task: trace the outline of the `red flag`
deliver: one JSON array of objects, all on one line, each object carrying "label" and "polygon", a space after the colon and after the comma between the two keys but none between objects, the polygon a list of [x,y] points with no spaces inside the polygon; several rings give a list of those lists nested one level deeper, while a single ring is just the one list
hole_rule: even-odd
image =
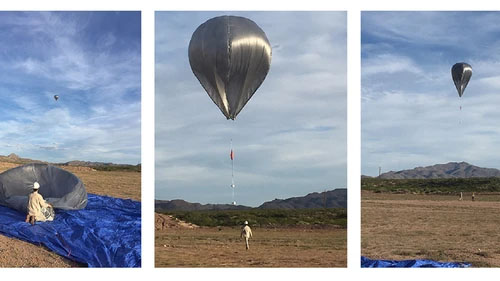
[{"label": "red flag", "polygon": [[232,149],[231,148],[230,157],[232,161],[234,158],[234,154]]}]

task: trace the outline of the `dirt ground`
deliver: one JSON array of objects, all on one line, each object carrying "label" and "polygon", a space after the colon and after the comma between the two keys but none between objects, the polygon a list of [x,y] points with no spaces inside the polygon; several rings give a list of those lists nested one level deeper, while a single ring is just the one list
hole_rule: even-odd
[{"label": "dirt ground", "polygon": [[347,229],[337,229],[333,228],[323,229],[282,228],[278,229],[252,228],[254,237],[250,239],[250,249],[246,251],[244,240],[240,239],[240,228],[196,227],[192,228],[182,227],[171,227],[155,231],[155,267],[162,267],[347,267]]},{"label": "dirt ground", "polygon": [[194,224],[185,222],[174,217],[170,215],[166,215],[157,213],[155,213],[155,231],[161,230],[165,230],[168,228],[198,228],[200,227]]},{"label": "dirt ground", "polygon": [[86,167],[60,167],[73,173],[81,179],[85,186],[88,193],[111,196],[114,197],[128,199],[132,199],[136,201],[141,201],[141,173],[137,172],[123,171],[99,171]]},{"label": "dirt ground", "polygon": [[464,194],[464,201],[459,201],[457,196],[443,195],[393,194],[374,193],[363,191],[362,196],[361,231],[362,255],[375,259],[429,259],[450,262],[470,262],[473,267],[500,267],[500,253],[498,233],[500,226],[500,194],[476,194],[476,200],[472,202],[470,194]]},{"label": "dirt ground", "polygon": [[[99,171],[86,167],[62,167],[73,173],[82,180],[88,193],[90,193],[140,201],[141,199],[141,173],[135,172],[126,172],[112,171],[114,172]],[[0,235],[0,267],[79,267],[83,265],[68,260],[56,254],[42,246],[36,245],[30,243]],[[19,164],[0,162],[0,173],[8,169],[19,166]]]}]

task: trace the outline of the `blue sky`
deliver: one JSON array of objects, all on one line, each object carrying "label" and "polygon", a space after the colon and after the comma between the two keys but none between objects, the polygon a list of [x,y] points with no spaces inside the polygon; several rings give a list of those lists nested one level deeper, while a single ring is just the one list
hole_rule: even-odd
[{"label": "blue sky", "polygon": [[[53,162],[63,162],[73,160],[81,160],[136,164],[141,162],[140,138],[141,134],[141,21],[139,12],[0,12],[0,36],[3,42],[0,46],[0,105],[0,156],[15,153],[23,157]],[[59,101],[54,100],[53,95],[59,95]]]},{"label": "blue sky", "polygon": [[[156,140],[155,155],[156,199],[183,199],[191,202],[210,203],[230,203],[232,199],[230,186],[231,182],[230,141],[232,137],[235,154],[234,165],[237,203],[252,206],[277,198],[287,198],[346,186],[347,163],[346,134],[346,13],[342,12],[156,12],[156,41],[155,124]],[[224,14],[244,16],[253,20],[265,31],[273,49],[271,68],[264,82],[234,121],[227,120],[211,100],[191,71],[187,55],[188,44],[192,34],[197,27],[210,18]]]},{"label": "blue sky", "polygon": [[[362,19],[362,163],[361,172],[366,175],[377,176],[379,165],[386,172],[455,161],[464,161],[482,167],[500,168],[498,149],[500,142],[500,110],[500,16],[500,12],[362,12]],[[451,77],[451,66],[458,62],[467,62],[473,67],[473,74],[462,98],[459,98]]]}]

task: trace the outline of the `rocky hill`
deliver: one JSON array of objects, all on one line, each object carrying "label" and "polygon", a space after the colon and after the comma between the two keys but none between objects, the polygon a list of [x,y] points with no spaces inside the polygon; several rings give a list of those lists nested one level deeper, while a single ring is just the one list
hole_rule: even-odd
[{"label": "rocky hill", "polygon": [[500,170],[491,168],[483,168],[472,165],[465,162],[451,162],[446,164],[440,164],[424,167],[419,167],[412,169],[404,170],[395,172],[391,171],[380,175],[379,178],[386,179],[420,179],[443,178],[467,178],[480,177],[484,178],[489,177],[500,177]]},{"label": "rocky hill", "polygon": [[208,204],[192,203],[179,199],[174,200],[155,200],[155,212],[161,212],[169,210],[188,211],[195,211],[216,210],[234,210],[251,209],[251,207],[241,205],[221,204]]},{"label": "rocky hill", "polygon": [[19,156],[13,153],[12,153],[7,156],[4,156],[0,155],[0,162],[14,163],[18,164],[37,163],[46,163],[46,162],[24,158],[22,158]]},{"label": "rocky hill", "polygon": [[136,171],[140,172],[141,170],[141,164],[136,165],[122,164],[118,164],[112,163],[83,161],[77,160],[67,162],[63,163],[59,163],[56,165],[63,166],[72,166],[87,167],[103,171],[108,171],[121,170]]},{"label": "rocky hill", "polygon": [[[302,197],[296,197],[285,199],[275,199],[275,200],[263,203],[258,209],[297,209],[320,208],[335,208],[339,207],[343,208],[347,208],[347,189],[336,189],[331,191],[327,191],[319,193],[315,192]],[[163,212],[171,210],[188,211],[217,210],[238,210],[253,209],[250,207],[241,205],[219,204],[208,204],[192,203],[179,199],[175,200],[155,200],[155,212]]]},{"label": "rocky hill", "polygon": [[276,199],[270,202],[266,202],[257,208],[266,209],[298,209],[321,208],[347,208],[347,189],[343,188],[319,193],[315,192],[302,197],[296,197],[285,199]]},{"label": "rocky hill", "polygon": [[0,155],[0,162],[14,163],[17,164],[40,163],[44,163],[59,166],[87,167],[92,168],[98,170],[111,171],[117,170],[136,171],[141,172],[141,164],[135,165],[110,163],[98,162],[82,161],[76,160],[63,163],[53,163],[25,158],[23,158],[13,153],[12,153],[7,156]]},{"label": "rocky hill", "polygon": [[167,215],[155,213],[155,230],[164,230],[174,228],[186,228],[190,229],[197,228],[200,226],[180,220],[170,215]]}]

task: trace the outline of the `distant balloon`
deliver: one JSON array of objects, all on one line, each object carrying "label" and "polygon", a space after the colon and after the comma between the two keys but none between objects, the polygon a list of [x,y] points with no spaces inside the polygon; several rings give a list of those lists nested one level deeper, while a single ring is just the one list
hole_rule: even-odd
[{"label": "distant balloon", "polygon": [[461,63],[457,63],[452,67],[451,71],[453,80],[455,85],[458,92],[459,97],[463,97],[462,96],[467,85],[471,77],[472,73],[472,68],[469,64],[462,62]]},{"label": "distant balloon", "polygon": [[254,22],[244,17],[228,16],[221,16],[210,19],[198,27],[193,34],[189,46],[188,56],[192,71],[213,101],[220,109],[227,119],[234,119],[263,82],[270,68],[272,48],[263,30]]},{"label": "distant balloon", "polygon": [[57,101],[59,98],[59,96],[58,95],[54,95],[54,99]]}]

